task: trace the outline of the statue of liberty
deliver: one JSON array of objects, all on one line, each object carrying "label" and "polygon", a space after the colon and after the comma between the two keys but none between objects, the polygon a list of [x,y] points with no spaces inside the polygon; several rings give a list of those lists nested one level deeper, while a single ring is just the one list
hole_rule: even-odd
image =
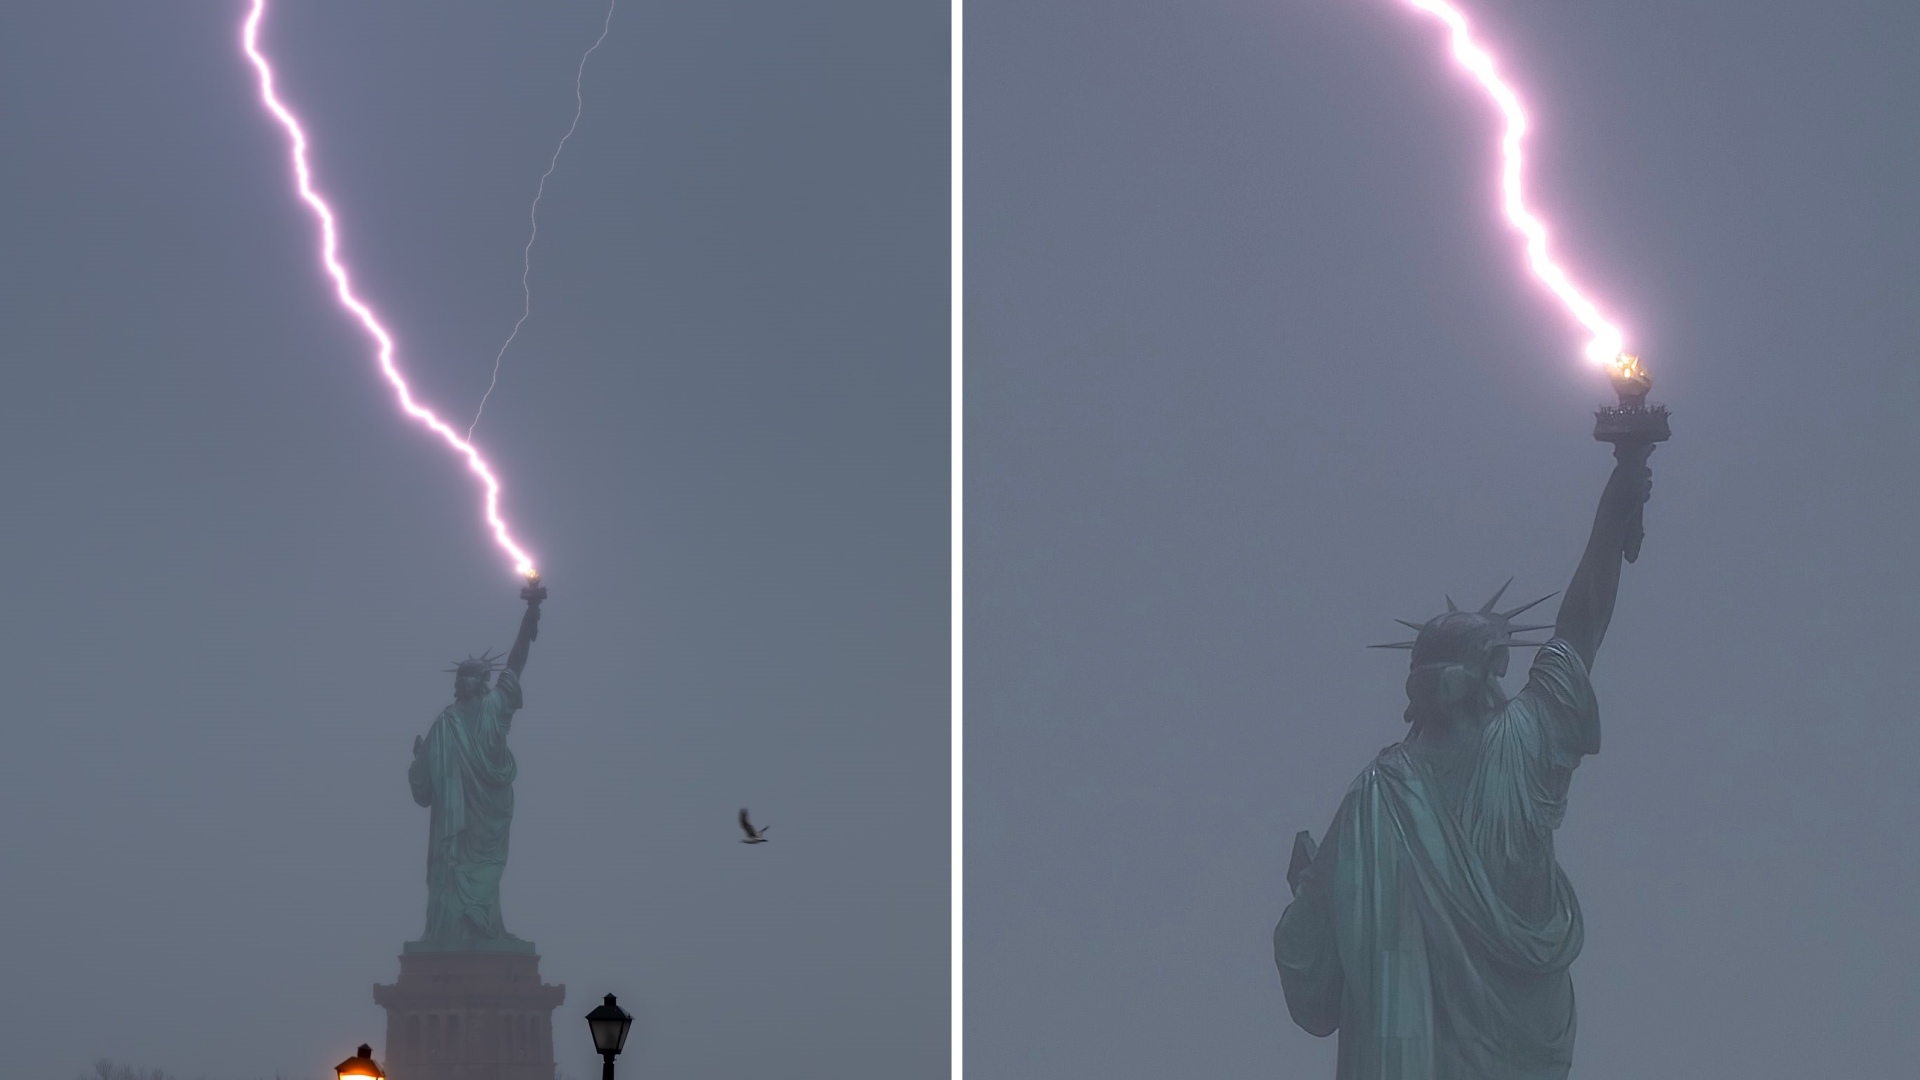
[{"label": "statue of liberty", "polygon": [[1636,370],[1616,378],[1623,408],[1602,410],[1599,437],[1615,443],[1616,465],[1604,490],[1586,549],[1523,689],[1509,701],[1500,689],[1516,634],[1547,626],[1513,626],[1514,617],[1546,600],[1498,611],[1500,592],[1474,612],[1454,607],[1420,625],[1414,640],[1384,647],[1411,649],[1405,739],[1383,750],[1350,786],[1321,844],[1299,833],[1287,877],[1294,895],[1274,932],[1274,953],[1289,1011],[1296,1024],[1318,1037],[1339,1032],[1337,1080],[1565,1080],[1577,1026],[1569,967],[1582,949],[1584,924],[1572,887],[1556,860],[1552,835],[1562,821],[1574,768],[1600,748],[1599,714],[1590,672],[1614,609],[1623,564],[1639,554],[1641,509],[1652,491],[1648,455],[1666,432],[1666,410],[1643,405],[1648,380]]},{"label": "statue of liberty", "polygon": [[500,908],[499,888],[507,857],[517,765],[506,741],[513,715],[522,705],[520,677],[537,634],[541,603],[548,594],[534,574],[520,594],[527,604],[515,642],[501,664],[492,656],[470,657],[454,666],[454,702],[443,709],[424,738],[416,737],[408,777],[415,803],[431,809],[427,859],[427,915],[422,940],[404,944],[405,952],[533,952],[533,944],[505,931]]}]

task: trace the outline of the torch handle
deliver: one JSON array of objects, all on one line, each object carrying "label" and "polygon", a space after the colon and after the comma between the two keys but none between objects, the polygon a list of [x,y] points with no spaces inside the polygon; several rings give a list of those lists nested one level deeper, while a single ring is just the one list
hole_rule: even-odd
[{"label": "torch handle", "polygon": [[1644,504],[1633,508],[1627,524],[1627,533],[1624,544],[1623,555],[1626,562],[1631,564],[1637,561],[1645,537],[1644,522]]},{"label": "torch handle", "polygon": [[[1617,458],[1627,447],[1650,447],[1671,438],[1667,408],[1663,405],[1646,406],[1642,389],[1638,394],[1621,393],[1618,407],[1602,407],[1596,415],[1595,439],[1615,445]],[[1622,554],[1628,564],[1637,561],[1644,538],[1644,503],[1636,506],[1630,511]],[[1640,459],[1643,464],[1646,455],[1640,454]]]}]

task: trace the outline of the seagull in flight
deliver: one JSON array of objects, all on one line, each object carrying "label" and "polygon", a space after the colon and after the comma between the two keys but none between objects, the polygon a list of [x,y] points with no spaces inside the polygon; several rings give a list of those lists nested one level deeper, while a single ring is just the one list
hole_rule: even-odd
[{"label": "seagull in flight", "polygon": [[740,842],[748,844],[756,844],[769,842],[763,833],[771,826],[762,826],[756,829],[750,821],[748,809],[743,807],[739,813],[739,823],[747,837]]}]

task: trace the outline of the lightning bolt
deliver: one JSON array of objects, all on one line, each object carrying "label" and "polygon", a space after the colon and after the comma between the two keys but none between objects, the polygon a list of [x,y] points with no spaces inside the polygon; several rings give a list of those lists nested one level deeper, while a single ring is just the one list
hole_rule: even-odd
[{"label": "lightning bolt", "polygon": [[1500,142],[1501,162],[1500,184],[1502,208],[1509,227],[1523,238],[1527,265],[1535,277],[1560,301],[1591,336],[1583,351],[1590,360],[1614,364],[1624,348],[1624,335],[1549,252],[1547,227],[1527,204],[1525,190],[1525,139],[1530,126],[1526,111],[1516,90],[1504,80],[1491,53],[1474,38],[1464,14],[1448,0],[1403,0],[1408,6],[1442,21],[1449,29],[1453,59],[1470,75],[1494,102],[1506,123]]},{"label": "lightning bolt", "polygon": [[485,458],[473,445],[430,410],[417,402],[396,363],[394,340],[370,306],[354,294],[347,270],[339,258],[335,213],[313,186],[308,159],[308,139],[299,121],[275,93],[273,70],[258,44],[258,33],[266,8],[266,0],[253,0],[242,30],[241,46],[258,73],[262,104],[288,133],[290,157],[299,197],[310,208],[319,226],[322,265],[335,286],[337,299],[374,341],[379,369],[392,388],[403,412],[439,437],[461,457],[484,489],[484,518],[496,544],[512,558],[518,574],[533,575],[535,567],[531,556],[515,541],[499,509],[501,486]]},{"label": "lightning bolt", "polygon": [[565,134],[561,137],[547,169],[540,178],[530,210],[530,235],[523,252],[523,311],[497,354],[489,384],[467,433],[469,440],[481,418],[486,404],[497,383],[502,360],[530,313],[531,303],[530,282],[530,263],[531,251],[537,238],[538,221],[537,212],[547,179],[552,175],[568,141],[577,128],[583,112],[583,98],[582,87],[585,68],[590,57],[607,37],[617,0],[610,0],[601,34],[584,53],[576,71],[576,109],[571,123]]}]

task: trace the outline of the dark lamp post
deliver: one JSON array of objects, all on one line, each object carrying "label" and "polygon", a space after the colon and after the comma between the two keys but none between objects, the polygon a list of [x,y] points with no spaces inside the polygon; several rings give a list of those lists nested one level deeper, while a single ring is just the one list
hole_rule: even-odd
[{"label": "dark lamp post", "polygon": [[602,1005],[595,1008],[586,1016],[596,1051],[603,1056],[602,1080],[614,1080],[614,1058],[621,1052],[633,1021],[633,1016],[617,1006],[615,994],[606,994]]},{"label": "dark lamp post", "polygon": [[371,1080],[384,1080],[385,1074],[372,1058],[372,1050],[369,1044],[363,1044],[358,1047],[357,1054],[336,1066],[336,1073],[339,1080],[350,1080],[350,1078],[371,1078]]}]

